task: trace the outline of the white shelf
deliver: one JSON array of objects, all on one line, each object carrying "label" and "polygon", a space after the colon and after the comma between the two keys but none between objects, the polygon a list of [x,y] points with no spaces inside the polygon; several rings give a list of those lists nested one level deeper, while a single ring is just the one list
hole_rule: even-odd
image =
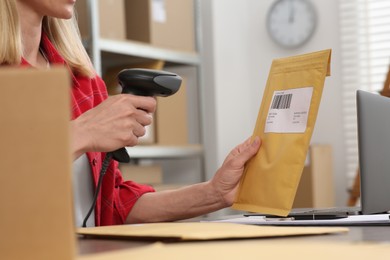
[{"label": "white shelf", "polygon": [[97,47],[102,51],[118,54],[132,56],[140,57],[150,59],[164,60],[164,61],[182,64],[191,65],[197,65],[201,62],[198,54],[194,52],[195,53],[181,51],[177,51],[153,46],[152,45],[138,42],[127,40],[122,41],[99,38]]},{"label": "white shelf", "polygon": [[143,145],[139,145],[134,147],[126,147],[126,149],[131,158],[138,159],[175,159],[194,158],[201,157],[203,153],[203,149],[201,145],[196,145],[174,146],[158,146],[160,145],[153,146]]},{"label": "white shelf", "polygon": [[[196,96],[189,101],[189,107],[195,110],[188,116],[191,123],[190,142],[195,143],[201,143],[194,145],[171,146],[149,145],[140,145],[133,147],[125,147],[131,159],[139,160],[182,159],[199,159],[201,163],[195,162],[188,162],[184,160],[184,164],[192,165],[196,164],[196,168],[190,167],[186,169],[189,174],[200,174],[200,178],[204,180],[204,149],[202,143],[201,128],[202,124],[201,97],[202,88],[201,69],[202,66],[200,38],[200,27],[198,11],[198,0],[195,0],[194,7],[196,27],[195,29],[196,51],[184,51],[158,47],[150,44],[136,41],[108,39],[100,37],[99,1],[93,0],[86,0],[89,14],[89,36],[84,43],[88,47],[93,63],[98,75],[102,76],[110,68],[142,63],[152,60],[163,60],[167,66],[178,67],[189,70],[196,68],[193,82],[195,87],[188,92]],[[177,163],[167,162],[164,169],[171,174],[177,174],[178,169],[169,166]],[[189,82],[192,77],[188,77]]]}]

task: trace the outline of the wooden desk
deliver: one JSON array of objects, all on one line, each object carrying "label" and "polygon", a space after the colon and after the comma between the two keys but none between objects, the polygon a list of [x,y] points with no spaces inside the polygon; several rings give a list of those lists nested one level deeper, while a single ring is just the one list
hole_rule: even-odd
[{"label": "wooden desk", "polygon": [[[358,227],[349,227],[350,231],[347,233],[326,235],[310,236],[294,237],[278,238],[272,239],[272,243],[279,243],[283,244],[292,241],[311,242],[315,241],[334,242],[338,241],[359,242],[390,243],[390,226],[366,226]],[[135,248],[140,248],[140,247],[149,245],[153,242],[146,242],[123,240],[95,239],[88,239],[80,237],[78,240],[79,253],[80,255],[124,249]],[[246,240],[229,240],[226,242],[230,244],[239,243],[245,243]],[[219,243],[217,242],[206,242],[209,243]]]}]

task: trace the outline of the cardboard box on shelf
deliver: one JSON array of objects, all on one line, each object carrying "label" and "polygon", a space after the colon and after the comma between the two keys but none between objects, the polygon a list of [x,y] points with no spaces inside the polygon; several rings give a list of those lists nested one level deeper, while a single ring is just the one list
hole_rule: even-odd
[{"label": "cardboard box on shelf", "polygon": [[334,197],[333,176],[332,149],[330,145],[320,144],[311,145],[309,149],[308,160],[308,164],[304,168],[301,178],[294,201],[293,208],[309,208],[314,207],[319,208],[330,207],[334,207]]},{"label": "cardboard box on shelf", "polygon": [[145,184],[153,185],[162,183],[163,176],[162,173],[162,167],[159,165],[136,165],[130,164],[122,163],[119,165],[119,169],[121,170],[123,178],[126,180],[130,180],[138,183]]},{"label": "cardboard box on shelf", "polygon": [[183,80],[182,85],[177,93],[169,97],[157,97],[157,107],[155,119],[156,127],[156,134],[157,144],[162,145],[185,145],[189,143],[188,136],[188,124],[187,101],[186,80],[184,77]]},{"label": "cardboard box on shelf", "polygon": [[78,0],[75,5],[75,11],[79,28],[80,32],[80,35],[82,39],[88,39],[90,36],[90,16],[88,12],[87,5],[87,0]]},{"label": "cardboard box on shelf", "polygon": [[108,39],[122,40],[126,39],[126,25],[125,11],[124,7],[126,2],[130,2],[132,1],[118,0],[100,0],[98,5],[99,7],[99,16],[100,24],[99,22],[100,32],[100,37]]},{"label": "cardboard box on shelf", "polygon": [[191,52],[195,51],[194,18],[194,5],[193,0],[133,0],[125,2],[126,18],[126,29],[127,39],[148,43],[160,47]]}]

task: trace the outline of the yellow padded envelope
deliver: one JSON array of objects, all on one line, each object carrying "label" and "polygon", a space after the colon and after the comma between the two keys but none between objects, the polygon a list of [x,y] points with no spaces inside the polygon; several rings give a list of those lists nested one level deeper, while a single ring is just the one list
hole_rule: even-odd
[{"label": "yellow padded envelope", "polygon": [[172,223],[152,223],[144,224],[122,225],[107,226],[83,228],[78,228],[77,234],[95,237],[100,237],[123,238],[141,240],[172,241],[197,241],[212,240],[231,239],[254,238],[284,237],[289,236],[317,235],[344,232],[348,232],[348,228],[332,227],[266,227],[262,226],[227,223],[201,222],[174,222]]},{"label": "yellow padded envelope", "polygon": [[233,207],[234,209],[282,216],[286,216],[290,212],[301,176],[315,123],[324,85],[325,77],[330,75],[330,65],[331,49],[292,57],[274,60],[272,64],[253,135],[262,138],[262,145],[257,155],[247,163]]}]

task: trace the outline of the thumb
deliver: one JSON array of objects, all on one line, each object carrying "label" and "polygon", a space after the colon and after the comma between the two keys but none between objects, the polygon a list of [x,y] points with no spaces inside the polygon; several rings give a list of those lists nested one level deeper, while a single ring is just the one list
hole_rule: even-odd
[{"label": "thumb", "polygon": [[257,153],[261,145],[261,142],[260,137],[256,136],[253,140],[252,142],[245,142],[239,151],[238,156],[237,154],[236,159],[239,164],[243,165]]}]

